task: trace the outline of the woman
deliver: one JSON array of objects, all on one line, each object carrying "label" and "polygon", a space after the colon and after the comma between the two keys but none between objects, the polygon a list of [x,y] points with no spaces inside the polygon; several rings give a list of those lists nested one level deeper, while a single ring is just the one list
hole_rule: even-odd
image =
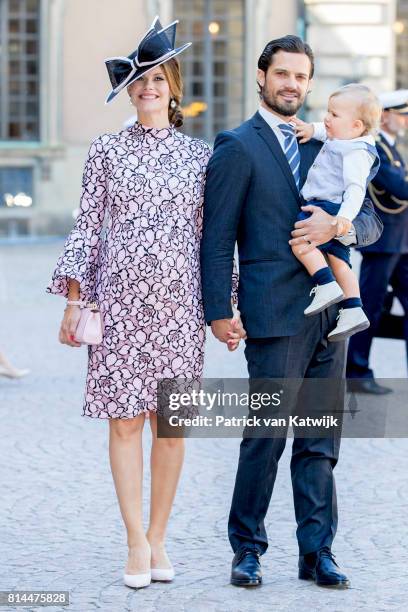
[{"label": "woman", "polygon": [[[85,168],[80,213],[59,260],[48,291],[68,297],[69,302],[97,300],[105,323],[102,344],[89,347],[89,364],[83,415],[109,419],[109,450],[112,473],[123,519],[126,527],[129,552],[124,579],[126,585],[136,587],[147,586],[151,580],[171,580],[175,574],[165,550],[166,529],[183,461],[184,440],[157,438],[156,391],[158,378],[197,378],[202,375],[205,328],[201,304],[199,255],[205,170],[211,151],[207,144],[176,131],[182,123],[181,109],[182,84],[177,55],[190,45],[174,49],[176,22],[163,30],[157,18],[135,51],[127,58],[114,58],[106,61],[113,88],[107,101],[112,100],[125,86],[139,118],[133,126],[116,134],[105,134],[92,142]],[[147,415],[152,429],[150,523],[145,535],[142,522],[142,431]],[[80,346],[73,338],[80,314],[80,306],[68,303],[61,326],[60,341],[70,346]],[[231,348],[236,347],[243,333],[242,329],[231,332]],[[103,241],[100,236],[105,221],[107,230]]]}]

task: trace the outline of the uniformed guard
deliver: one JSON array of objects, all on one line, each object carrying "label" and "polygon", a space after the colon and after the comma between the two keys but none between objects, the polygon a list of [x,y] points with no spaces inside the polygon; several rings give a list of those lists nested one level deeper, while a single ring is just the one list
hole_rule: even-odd
[{"label": "uniformed guard", "polygon": [[360,278],[361,298],[371,325],[368,329],[352,337],[349,344],[347,371],[347,377],[360,380],[349,381],[349,387],[355,391],[376,394],[390,393],[390,389],[380,385],[375,381],[373,372],[369,366],[369,357],[372,340],[376,334],[389,284],[401,303],[404,311],[404,334],[407,345],[407,359],[408,357],[408,169],[396,142],[399,136],[403,135],[408,126],[408,90],[399,90],[378,96],[383,106],[381,129],[376,143],[381,163],[380,169],[373,182],[369,185],[368,192],[384,225],[383,234],[377,242],[370,246],[361,249],[362,259]]}]

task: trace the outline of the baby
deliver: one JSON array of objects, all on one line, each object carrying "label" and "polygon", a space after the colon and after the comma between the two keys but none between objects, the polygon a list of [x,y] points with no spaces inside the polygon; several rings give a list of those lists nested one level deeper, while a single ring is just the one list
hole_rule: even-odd
[{"label": "baby", "polygon": [[[350,231],[352,223],[362,205],[368,183],[372,180],[379,168],[379,159],[375,146],[374,135],[378,129],[381,115],[381,105],[369,88],[360,84],[349,84],[338,89],[329,97],[328,108],[324,123],[311,124],[295,119],[297,136],[305,143],[312,137],[325,142],[309,172],[301,193],[303,200],[320,208],[337,218],[337,237],[345,235]],[[370,326],[362,308],[358,280],[350,266],[350,249],[334,238],[328,242],[303,255],[295,245],[292,251],[312,277],[316,284],[310,295],[314,294],[313,300],[303,313],[308,316],[316,314],[333,304],[341,302],[337,325],[328,335],[329,341],[340,341]],[[301,212],[297,220],[306,219],[311,213]]]}]

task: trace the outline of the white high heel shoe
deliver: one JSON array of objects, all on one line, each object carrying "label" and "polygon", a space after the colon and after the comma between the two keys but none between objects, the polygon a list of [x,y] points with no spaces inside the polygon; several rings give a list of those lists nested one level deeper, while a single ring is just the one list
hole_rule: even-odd
[{"label": "white high heel shoe", "polygon": [[[124,573],[124,584],[129,587],[136,588],[142,588],[150,585],[151,581],[151,573],[150,569],[145,572],[141,573],[130,574]],[[149,547],[149,557],[150,555],[150,545]]]},{"label": "white high heel shoe", "polygon": [[151,577],[152,581],[161,581],[165,582],[172,581],[175,575],[175,571],[173,567],[165,569],[153,568],[151,570]]},{"label": "white high heel shoe", "polygon": [[12,379],[18,379],[23,377],[30,373],[30,369],[19,369],[12,367],[7,367],[3,365],[0,365],[0,376],[3,376]]},{"label": "white high heel shoe", "polygon": [[124,574],[124,585],[134,588],[142,588],[150,585],[152,579],[152,575],[150,571],[148,573],[138,574]]}]

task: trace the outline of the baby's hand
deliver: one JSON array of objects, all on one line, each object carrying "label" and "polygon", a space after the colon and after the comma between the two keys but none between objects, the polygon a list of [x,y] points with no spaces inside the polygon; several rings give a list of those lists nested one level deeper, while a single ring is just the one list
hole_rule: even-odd
[{"label": "baby's hand", "polygon": [[347,234],[350,230],[352,225],[352,223],[349,219],[342,217],[336,216],[337,222],[337,228],[336,235],[339,236],[343,236]]},{"label": "baby's hand", "polygon": [[313,124],[305,122],[295,117],[291,120],[295,125],[295,130],[297,138],[302,139],[298,142],[301,144],[305,143],[310,140],[313,136],[314,132],[314,128]]}]

